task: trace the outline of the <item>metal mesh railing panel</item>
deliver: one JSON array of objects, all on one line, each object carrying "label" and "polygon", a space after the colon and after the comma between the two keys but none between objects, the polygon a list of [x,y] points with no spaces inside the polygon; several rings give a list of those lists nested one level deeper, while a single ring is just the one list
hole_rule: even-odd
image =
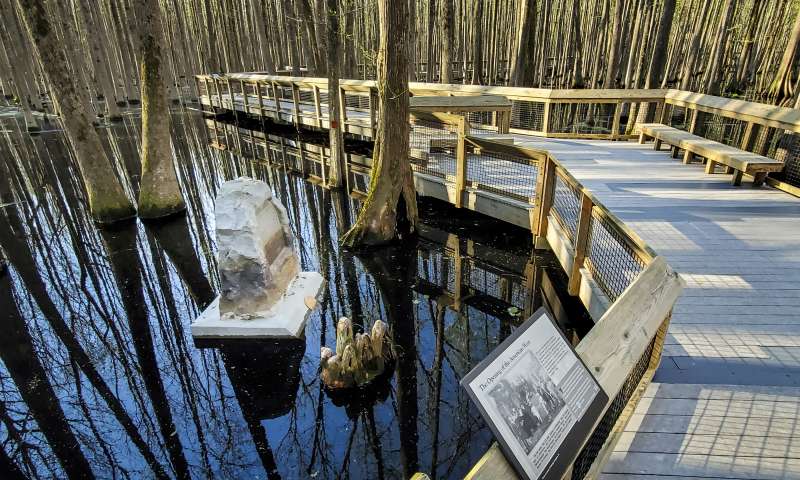
[{"label": "metal mesh railing panel", "polygon": [[550,123],[550,131],[557,133],[586,134],[611,134],[612,130],[615,105],[611,104],[562,103],[551,104]]},{"label": "metal mesh railing panel", "polygon": [[[417,265],[418,263],[418,275],[427,282],[440,287],[451,294],[455,292],[456,285],[455,272],[455,261],[453,252],[448,249],[442,249],[437,245],[431,245],[430,248],[422,249],[418,249]],[[427,244],[421,243],[420,247]]]},{"label": "metal mesh railing panel", "polygon": [[538,172],[538,162],[530,159],[502,153],[483,151],[479,153],[467,153],[467,183],[479,189],[489,191],[530,203],[534,203],[536,183]]},{"label": "metal mesh railing panel", "polygon": [[314,105],[314,95],[312,90],[304,89],[300,89],[299,92],[299,96],[300,102],[309,104]]},{"label": "metal mesh railing panel", "polygon": [[494,122],[494,112],[466,112],[465,116],[469,123],[470,127],[470,133],[472,134],[491,133],[496,132],[497,128],[493,126]]},{"label": "metal mesh railing panel", "polygon": [[410,143],[410,156],[413,170],[417,172],[440,177],[450,181],[455,181],[456,167],[456,152],[458,137],[455,127],[447,124],[415,120],[411,124]]},{"label": "metal mesh railing panel", "polygon": [[627,378],[618,394],[614,398],[600,421],[589,438],[573,464],[571,480],[583,480],[597,457],[620,416],[624,411],[629,401],[636,391],[639,384],[646,373],[650,364],[655,345],[656,338],[649,345]]},{"label": "metal mesh railing panel", "polygon": [[543,131],[544,103],[540,102],[513,100],[512,105],[511,119],[510,124],[511,128],[515,128],[534,131]]},{"label": "metal mesh railing panel", "polygon": [[349,172],[349,186],[351,190],[365,194],[368,192],[370,180],[370,175],[367,173],[358,172],[351,170]]},{"label": "metal mesh railing panel", "polygon": [[350,93],[345,93],[345,103],[348,108],[358,109],[362,109],[369,110],[369,95],[358,95]]},{"label": "metal mesh railing panel", "polygon": [[563,179],[559,171],[556,171],[553,194],[552,211],[555,217],[570,240],[574,241],[576,235],[580,206],[580,199],[581,193],[570,183]]},{"label": "metal mesh railing panel", "polygon": [[[794,186],[800,187],[800,135],[788,132],[781,135],[772,135],[779,136],[780,140],[776,142],[774,158],[783,162],[785,166],[782,172],[770,175],[780,180]],[[767,130],[765,127],[761,130]]]},{"label": "metal mesh railing panel", "polygon": [[464,284],[488,296],[501,300],[503,300],[501,293],[500,282],[500,276],[491,271],[481,267],[472,259],[465,259],[464,260],[463,276],[462,280]]},{"label": "metal mesh railing panel", "polygon": [[589,231],[588,250],[586,265],[594,280],[611,302],[615,301],[624,290],[633,282],[636,277],[645,267],[645,263],[626,241],[624,236],[604,219],[593,212],[590,223]]},{"label": "metal mesh railing panel", "polygon": [[729,118],[719,115],[705,114],[703,124],[699,126],[698,134],[705,138],[738,148],[741,146],[742,136],[746,127],[746,122],[739,120]]}]

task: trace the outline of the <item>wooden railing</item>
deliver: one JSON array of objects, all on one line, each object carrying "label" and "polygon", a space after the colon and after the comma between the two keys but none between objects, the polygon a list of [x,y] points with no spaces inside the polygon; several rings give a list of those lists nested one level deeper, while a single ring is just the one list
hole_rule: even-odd
[{"label": "wooden railing", "polygon": [[[496,155],[516,158],[537,168],[535,193],[531,227],[537,241],[546,240],[569,277],[568,289],[570,294],[579,296],[597,323],[576,348],[580,357],[594,375],[610,399],[601,418],[579,452],[575,452],[573,467],[564,477],[593,478],[600,473],[603,465],[659,364],[672,309],[684,285],[676,273],[634,232],[615,216],[555,158],[546,151],[519,147],[465,135],[458,140],[466,144],[457,150],[478,152],[477,161]],[[499,449],[494,445],[475,466],[466,478],[473,479],[517,478],[515,473]],[[458,156],[459,172],[468,169],[469,155]]]},{"label": "wooden railing", "polygon": [[[678,109],[686,110],[684,128],[694,128],[691,120],[699,110],[733,122],[741,122],[742,140],[736,145],[751,151],[758,128],[800,133],[800,112],[794,109],[759,103],[669,89],[547,89],[492,86],[420,83],[412,82],[409,87],[412,95],[436,95],[449,96],[499,94],[513,102],[511,132],[554,137],[623,139],[634,135],[637,125],[648,117],[667,123],[672,122],[672,113]],[[292,104],[295,121],[321,126],[327,122],[327,80],[323,78],[277,76],[249,73],[234,73],[223,75],[197,75],[196,80],[201,98],[205,96],[217,108],[224,108],[222,98],[249,92],[249,102],[238,102],[242,112],[261,113],[265,110],[256,99],[272,101],[272,111],[283,100],[300,100]],[[371,126],[375,124],[377,107],[376,82],[369,80],[340,80],[340,111],[345,128],[354,133],[371,134]],[[477,125],[477,119],[468,115],[468,119]]]}]

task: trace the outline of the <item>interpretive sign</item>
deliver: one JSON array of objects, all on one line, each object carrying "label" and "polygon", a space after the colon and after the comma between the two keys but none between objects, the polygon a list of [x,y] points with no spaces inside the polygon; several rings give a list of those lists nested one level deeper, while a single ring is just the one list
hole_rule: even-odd
[{"label": "interpretive sign", "polygon": [[523,479],[560,479],[574,459],[606,404],[608,397],[584,365],[545,308],[541,308],[467,375],[461,381],[493,431],[508,460]]}]

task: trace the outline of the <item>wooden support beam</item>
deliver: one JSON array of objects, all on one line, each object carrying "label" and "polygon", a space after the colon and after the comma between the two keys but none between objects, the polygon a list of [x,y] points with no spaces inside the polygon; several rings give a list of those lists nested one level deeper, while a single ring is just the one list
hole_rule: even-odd
[{"label": "wooden support beam", "polygon": [[731,182],[733,186],[740,186],[742,181],[743,173],[741,170],[735,170],[733,173],[732,182]]},{"label": "wooden support beam", "polygon": [[535,248],[546,248],[547,244],[546,238],[548,225],[548,216],[552,206],[555,183],[555,176],[556,164],[548,157],[546,157],[540,164],[541,168],[539,172],[542,182],[540,187],[537,182],[537,188],[541,188],[541,192],[537,192],[536,198],[540,201],[534,211],[536,220],[535,224],[532,229],[534,236],[534,244]]},{"label": "wooden support beam", "polygon": [[586,192],[582,192],[576,232],[576,237],[574,240],[574,254],[571,272],[569,272],[568,294],[575,296],[579,293],[581,276],[580,270],[583,268],[589,242],[590,226],[593,207],[593,203],[590,196]]},{"label": "wooden support beam", "polygon": [[262,125],[263,127],[264,115],[264,104],[263,97],[261,89],[261,84],[257,82],[256,81],[255,85],[257,93],[259,116],[261,117]]},{"label": "wooden support beam", "polygon": [[[314,101],[315,113],[317,120],[317,125],[319,128],[323,128],[323,119],[321,107],[320,92],[318,85],[313,85],[313,97]],[[329,111],[330,114],[330,108]]]},{"label": "wooden support beam", "polygon": [[347,123],[348,117],[347,118],[346,95],[346,91],[340,87],[339,95],[338,97],[340,113],[341,128],[344,133],[348,133],[348,127]]},{"label": "wooden support beam", "polygon": [[618,139],[620,135],[620,127],[621,109],[622,103],[618,101],[615,105],[614,110],[611,131],[612,139]]},{"label": "wooden support beam", "polygon": [[761,126],[752,122],[748,122],[745,128],[742,138],[740,148],[742,150],[748,151],[752,152],[755,146],[755,142],[758,136]]},{"label": "wooden support beam", "polygon": [[458,140],[457,138],[456,157],[455,206],[460,209],[463,205],[463,197],[466,185],[467,167],[466,138],[469,132],[469,126],[468,122],[465,118],[461,117],[457,126]]},{"label": "wooden support beam", "polygon": [[546,136],[549,134],[550,130],[551,102],[545,102],[544,104],[542,122],[542,133]]},{"label": "wooden support beam", "polygon": [[276,83],[277,82],[271,82],[272,89],[276,112],[276,119],[281,120],[280,116],[281,108],[281,103],[280,99],[281,95],[281,91]]},{"label": "wooden support beam", "polygon": [[293,111],[294,123],[297,129],[300,127],[300,101],[299,88],[297,84],[293,83],[291,89],[292,87]]},{"label": "wooden support beam", "polygon": [[247,91],[247,85],[244,80],[240,80],[240,88],[242,93],[245,113],[250,114],[250,109],[248,96]]},{"label": "wooden support beam", "polygon": [[373,139],[376,137],[376,131],[378,118],[378,113],[379,97],[376,88],[370,88],[369,101],[370,124],[370,128]]}]

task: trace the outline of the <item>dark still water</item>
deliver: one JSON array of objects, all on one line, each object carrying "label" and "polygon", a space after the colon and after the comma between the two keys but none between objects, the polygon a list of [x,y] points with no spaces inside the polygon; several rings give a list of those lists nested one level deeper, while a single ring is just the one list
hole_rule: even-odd
[{"label": "dark still water", "polygon": [[[0,274],[0,470],[2,478],[405,478],[420,470],[438,478],[461,478],[492,442],[492,435],[457,382],[535,309],[543,304],[585,320],[563,326],[569,338],[577,339],[588,328],[587,318],[564,293],[564,276],[551,256],[530,250],[530,234],[512,226],[422,199],[420,236],[400,245],[359,255],[340,251],[337,240],[357,212],[357,201],[343,194],[322,189],[298,176],[237,154],[240,150],[211,141],[205,120],[193,112],[176,112],[172,122],[175,154],[188,205],[187,215],[146,227],[138,221],[100,232],[89,219],[76,168],[57,129],[33,137],[19,132],[21,123],[12,116],[3,117],[0,138],[0,252],[6,263]],[[220,182],[245,175],[268,181],[289,212],[304,270],[319,270],[328,281],[323,301],[307,322],[305,340],[295,342],[236,342],[196,345],[189,332],[189,324],[217,293],[213,205]],[[400,358],[390,381],[357,398],[331,400],[318,379],[319,347],[335,345],[335,321],[341,316],[351,316],[358,327],[382,318],[390,325]],[[100,132],[132,194],[137,190],[140,128],[136,114]],[[280,141],[281,148],[293,148],[294,141]]]}]

